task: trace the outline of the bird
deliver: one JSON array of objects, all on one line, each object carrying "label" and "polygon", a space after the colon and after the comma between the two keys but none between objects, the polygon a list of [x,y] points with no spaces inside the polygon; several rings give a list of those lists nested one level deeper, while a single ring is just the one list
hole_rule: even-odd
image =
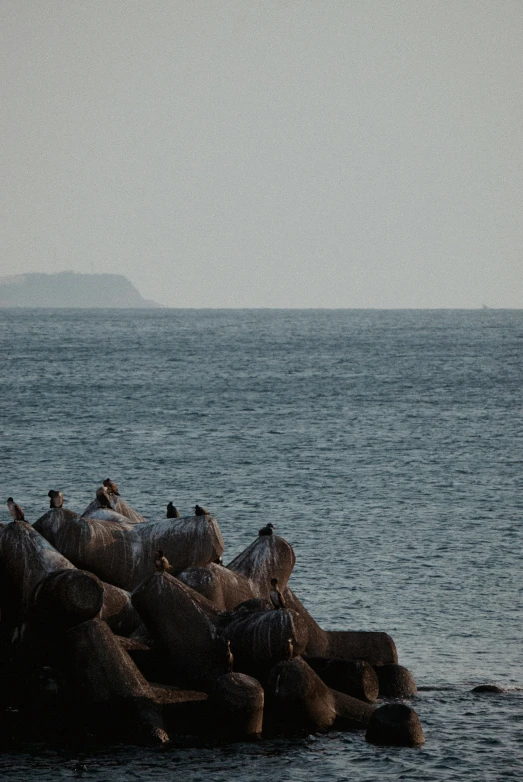
[{"label": "bird", "polygon": [[270,593],[270,598],[273,605],[276,610],[282,609],[286,609],[286,604],[282,594],[278,587],[278,579],[274,578],[271,581],[272,590],[271,588]]},{"label": "bird", "polygon": [[173,504],[172,502],[169,502],[167,506],[167,510],[166,515],[167,518],[179,518],[180,514],[178,510]]},{"label": "bird", "polygon": [[210,511],[205,508],[200,506],[196,504],[194,509],[195,513],[195,516],[203,516],[210,515]]},{"label": "bird", "polygon": [[15,521],[25,521],[25,518],[23,508],[19,504],[15,503],[12,497],[8,497],[7,502],[7,506],[11,515]]},{"label": "bird", "polygon": [[172,569],[172,568],[168,560],[164,555],[161,549],[156,552],[154,563],[157,571],[161,572],[164,571],[168,571]]},{"label": "bird", "polygon": [[219,640],[223,646],[223,655],[227,673],[231,673],[233,671],[234,659],[231,649],[231,644],[230,640],[220,635]]},{"label": "bird", "polygon": [[293,643],[292,638],[289,638],[286,647],[284,651],[284,659],[292,659],[294,655],[294,647]]},{"label": "bird", "polygon": [[103,481],[103,486],[107,488],[111,495],[112,494],[118,496],[120,496],[117,484],[110,480],[111,479],[107,479]]},{"label": "bird", "polygon": [[64,500],[62,491],[49,490],[48,495],[50,499],[50,509],[58,509],[62,508]]},{"label": "bird", "polygon": [[273,534],[274,525],[272,523],[268,523],[265,527],[261,528],[258,533],[259,536],[269,536]]},{"label": "bird", "polygon": [[100,504],[101,507],[104,508],[112,509],[111,496],[108,489],[104,485],[96,490],[96,498]]}]

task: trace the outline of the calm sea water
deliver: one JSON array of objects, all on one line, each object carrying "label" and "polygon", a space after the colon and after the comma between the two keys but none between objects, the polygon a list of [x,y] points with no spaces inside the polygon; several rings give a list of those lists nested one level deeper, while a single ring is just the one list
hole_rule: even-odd
[{"label": "calm sea water", "polygon": [[[0,493],[15,496],[32,522],[46,510],[48,489],[63,489],[68,507],[81,512],[104,477],[116,480],[125,499],[146,516],[161,516],[169,499],[187,514],[197,501],[212,510],[224,532],[227,562],[250,543],[267,520],[294,546],[298,560],[290,585],[324,628],[384,630],[394,636],[401,663],[412,671],[420,687],[436,687],[411,700],[421,719],[428,742],[420,749],[377,748],[366,744],[362,735],[333,733],[300,741],[268,741],[217,748],[150,750],[122,747],[87,753],[84,771],[75,770],[76,756],[60,748],[34,746],[0,757],[0,778],[12,780],[53,780],[80,776],[88,780],[295,780],[450,780],[519,780],[523,777],[522,476],[523,311],[0,311],[1,407]],[[499,683],[507,694],[480,696],[469,692],[478,683]]]}]

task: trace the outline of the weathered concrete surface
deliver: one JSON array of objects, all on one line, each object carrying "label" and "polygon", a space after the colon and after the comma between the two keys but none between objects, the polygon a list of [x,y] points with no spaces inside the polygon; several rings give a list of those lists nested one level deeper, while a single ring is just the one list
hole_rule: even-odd
[{"label": "weathered concrete surface", "polygon": [[361,659],[373,665],[381,665],[397,663],[397,651],[393,639],[387,634],[383,632],[361,631],[326,631],[328,642],[327,648],[323,656],[340,659]]},{"label": "weathered concrete surface", "polygon": [[226,643],[217,630],[217,624],[220,613],[209,601],[164,571],[158,571],[143,582],[132,594],[132,602],[147,627],[165,649],[172,669],[172,682],[184,687],[207,691],[213,686],[217,678],[229,671],[230,665],[226,650]]},{"label": "weathered concrete surface", "polygon": [[76,566],[94,573],[103,580],[127,590],[132,590],[154,571],[154,560],[156,551],[161,548],[175,572],[188,567],[205,565],[223,554],[223,540],[216,520],[211,517],[191,517],[183,519],[168,519],[142,524],[87,519],[62,509],[50,511],[40,518],[34,526],[43,536]]},{"label": "weathered concrete surface", "polygon": [[411,697],[417,693],[417,688],[413,677],[409,670],[402,666],[397,664],[391,664],[387,665],[378,665],[374,667],[379,681],[379,696],[382,698],[407,698]]},{"label": "weathered concrete surface", "polygon": [[163,743],[168,741],[161,709],[150,686],[104,622],[98,619],[93,619],[76,626],[65,634],[71,682],[77,697],[84,707],[89,720],[99,730],[111,730],[111,738],[117,735],[139,743]]},{"label": "weathered concrete surface", "polygon": [[330,689],[300,657],[292,660],[279,663],[272,668],[266,688],[266,711],[264,727],[271,733],[287,734],[322,731],[334,726],[343,729],[365,729],[374,711],[374,707],[342,693]]},{"label": "weathered concrete surface", "polygon": [[34,593],[34,608],[39,617],[47,626],[68,629],[82,622],[96,617],[102,609],[104,598],[104,588],[102,582],[94,575],[78,569],[64,569],[48,574],[37,586]]},{"label": "weathered concrete surface", "polygon": [[2,602],[9,601],[15,601],[19,611],[26,614],[32,604],[33,593],[36,587],[48,574],[59,570],[74,569],[74,565],[60,553],[34,529],[32,525],[24,521],[17,521],[9,524],[5,527],[0,536],[0,567],[7,578],[10,587],[8,595],[2,595]]},{"label": "weathered concrete surface", "polygon": [[[26,522],[11,522],[0,536],[0,567],[4,584],[2,604],[8,604],[4,612],[4,621],[10,614],[15,622],[26,615],[33,606],[34,594],[37,587],[47,576],[58,572],[69,571],[78,572],[74,565],[54,548],[33,526]],[[131,634],[140,626],[140,620],[132,605],[129,593],[103,581],[103,603],[101,609],[101,616],[116,633]],[[63,513],[60,509],[53,513]]]},{"label": "weathered concrete surface", "polygon": [[292,735],[301,732],[314,732],[326,730],[332,726],[336,718],[335,700],[331,691],[300,657],[292,660],[279,663],[272,668],[266,687],[266,708],[264,728],[271,733]]},{"label": "weathered concrete surface", "polygon": [[424,743],[425,739],[419,718],[415,711],[406,705],[402,704],[387,704],[375,710],[370,720],[365,737],[368,742],[380,745],[405,746],[418,746]]},{"label": "weathered concrete surface", "polygon": [[[110,495],[112,508],[116,515],[125,518],[133,523],[143,523],[147,520],[142,516],[118,496]],[[98,499],[95,498],[87,507],[81,515],[87,518],[98,518],[103,519],[107,518],[101,512],[109,509],[103,509]]]},{"label": "weathered concrete surface", "polygon": [[252,597],[269,597],[271,580],[277,577],[280,590],[284,589],[295,565],[296,557],[290,544],[278,535],[260,536],[227,566],[229,570],[246,578],[252,584]]},{"label": "weathered concrete surface", "polygon": [[232,611],[238,604],[255,596],[258,591],[246,576],[236,573],[221,565],[211,563],[204,567],[192,567],[177,573],[176,577],[184,583],[210,600],[216,607],[226,611]]},{"label": "weathered concrete surface", "polygon": [[209,694],[208,706],[209,734],[228,740],[252,740],[260,737],[262,732],[264,705],[264,690],[257,680],[241,673],[229,673],[217,679]]},{"label": "weathered concrete surface", "polygon": [[306,623],[308,632],[308,642],[306,650],[306,654],[314,657],[327,657],[328,641],[328,635],[318,624],[289,587],[284,590],[283,594],[287,607],[292,609],[299,613]]},{"label": "weathered concrete surface", "polygon": [[255,676],[263,676],[265,671],[278,661],[290,659],[303,653],[307,643],[307,628],[302,618],[292,610],[285,609],[260,612],[241,612],[233,613],[230,620],[223,630],[225,637],[230,640],[235,670]]},{"label": "weathered concrete surface", "polygon": [[320,677],[327,685],[333,689],[368,703],[372,703],[379,697],[379,684],[377,675],[373,667],[368,663],[362,660],[346,660],[312,657],[307,656],[306,662]]}]

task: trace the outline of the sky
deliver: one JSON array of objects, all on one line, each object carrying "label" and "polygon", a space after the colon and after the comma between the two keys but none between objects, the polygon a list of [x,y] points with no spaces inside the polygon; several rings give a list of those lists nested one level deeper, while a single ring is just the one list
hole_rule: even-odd
[{"label": "sky", "polygon": [[0,0],[1,114],[0,273],[75,271],[124,273],[144,296],[169,307],[389,308],[523,307],[523,6],[519,0],[141,0]]}]

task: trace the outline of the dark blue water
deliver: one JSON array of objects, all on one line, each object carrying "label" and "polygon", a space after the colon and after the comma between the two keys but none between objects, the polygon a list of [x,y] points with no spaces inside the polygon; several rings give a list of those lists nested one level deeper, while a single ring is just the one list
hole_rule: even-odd
[{"label": "dark blue water", "polygon": [[[523,777],[523,654],[521,550],[523,509],[523,311],[167,311],[133,312],[0,310],[1,408],[0,493],[13,495],[33,521],[46,509],[48,488],[63,489],[68,507],[81,512],[104,477],[116,479],[126,500],[145,515],[161,515],[169,499],[185,513],[198,501],[213,511],[224,533],[227,562],[253,540],[259,527],[269,519],[296,550],[297,564],[290,585],[324,628],[385,630],[395,638],[401,663],[411,669],[419,685],[441,689],[421,692],[412,702],[421,719],[428,742],[420,749],[381,749],[366,744],[361,734],[329,734],[295,742],[274,741],[218,748],[147,750],[123,747],[87,753],[84,771],[75,770],[76,757],[58,748],[36,747],[0,757],[0,773],[5,779],[168,780],[327,780],[509,780]],[[508,690],[504,695],[473,695],[469,690],[478,683],[498,683]]]}]

